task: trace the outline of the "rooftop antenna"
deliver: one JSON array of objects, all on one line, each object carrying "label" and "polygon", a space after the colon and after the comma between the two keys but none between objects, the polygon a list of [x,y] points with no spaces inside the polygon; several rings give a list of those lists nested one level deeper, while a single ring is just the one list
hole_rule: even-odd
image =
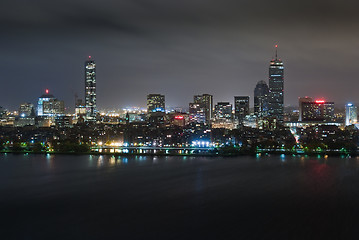
[{"label": "rooftop antenna", "polygon": [[277,51],[278,45],[276,43],[275,48],[275,58],[277,61]]}]

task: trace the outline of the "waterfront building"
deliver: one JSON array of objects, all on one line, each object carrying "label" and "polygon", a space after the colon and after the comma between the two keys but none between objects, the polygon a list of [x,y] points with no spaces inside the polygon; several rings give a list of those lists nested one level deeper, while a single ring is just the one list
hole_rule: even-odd
[{"label": "waterfront building", "polygon": [[267,116],[268,114],[268,100],[269,88],[266,82],[262,80],[258,82],[254,90],[254,113],[258,118],[262,118]]},{"label": "waterfront building", "polygon": [[235,115],[235,120],[236,120],[238,124],[242,125],[243,123],[244,118],[248,115],[249,115],[249,96],[235,96],[234,98],[235,112],[234,117]]},{"label": "waterfront building", "polygon": [[89,56],[88,60],[85,61],[85,96],[86,116],[86,120],[89,121],[95,121],[96,119],[97,108],[96,101],[96,64],[94,60],[93,60],[91,56]]},{"label": "waterfront building", "polygon": [[347,126],[355,124],[357,124],[357,108],[354,104],[350,103],[347,103],[345,108],[346,110],[345,125]]},{"label": "waterfront building", "polygon": [[278,119],[279,122],[282,122],[284,118],[284,68],[283,63],[281,59],[278,59],[277,52],[277,48],[278,46],[276,44],[276,48],[275,59],[270,60],[269,73],[269,113],[270,117]]}]

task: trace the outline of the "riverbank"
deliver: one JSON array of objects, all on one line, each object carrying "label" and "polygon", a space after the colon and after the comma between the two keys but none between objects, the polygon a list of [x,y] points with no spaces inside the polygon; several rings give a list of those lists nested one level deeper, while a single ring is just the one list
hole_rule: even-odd
[{"label": "riverbank", "polygon": [[188,156],[217,157],[256,156],[280,155],[302,156],[320,156],[324,157],[329,156],[336,156],[354,157],[359,156],[358,152],[329,151],[314,152],[313,150],[312,152],[306,151],[308,152],[282,151],[232,151],[228,152],[222,151],[204,152],[182,153],[175,153],[171,152],[159,151],[155,153],[139,153],[127,152],[129,153],[121,152],[97,152],[92,151],[84,152],[44,152],[22,151],[16,151],[7,150],[3,151],[0,151],[0,154],[20,154],[45,155],[49,154],[50,155],[100,155],[123,156]]}]

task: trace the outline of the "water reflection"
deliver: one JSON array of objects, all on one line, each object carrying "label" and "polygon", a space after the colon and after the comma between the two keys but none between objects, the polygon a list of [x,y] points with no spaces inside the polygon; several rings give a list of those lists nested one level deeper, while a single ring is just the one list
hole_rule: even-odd
[{"label": "water reflection", "polygon": [[100,155],[97,161],[97,167],[99,168],[103,166],[104,164],[104,158],[101,154],[101,157]]},{"label": "water reflection", "polygon": [[109,163],[111,166],[116,165],[116,158],[113,156],[111,156],[109,160]]},{"label": "water reflection", "polygon": [[54,160],[55,156],[50,154],[46,154],[46,160],[47,168],[50,169],[54,169],[55,165],[54,167]]}]

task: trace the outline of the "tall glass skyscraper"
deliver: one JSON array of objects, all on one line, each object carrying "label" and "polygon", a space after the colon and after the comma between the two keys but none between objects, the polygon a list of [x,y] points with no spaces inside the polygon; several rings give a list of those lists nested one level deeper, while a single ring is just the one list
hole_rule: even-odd
[{"label": "tall glass skyscraper", "polygon": [[279,121],[283,121],[284,103],[284,68],[283,63],[277,56],[277,44],[276,46],[276,50],[275,59],[274,59],[270,62],[269,71],[269,114],[270,116],[275,118]]},{"label": "tall glass skyscraper", "polygon": [[90,55],[88,59],[85,63],[85,95],[86,115],[86,120],[91,121],[97,120],[96,119],[96,69],[96,65],[94,60],[93,60]]}]

